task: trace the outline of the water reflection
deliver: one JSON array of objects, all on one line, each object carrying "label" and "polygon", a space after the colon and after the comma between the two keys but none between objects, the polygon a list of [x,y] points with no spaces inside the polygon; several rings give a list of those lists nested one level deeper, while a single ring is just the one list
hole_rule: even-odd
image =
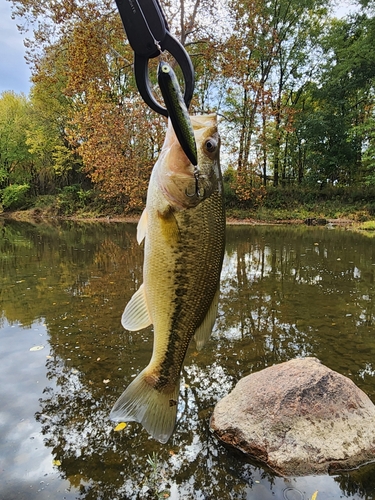
[{"label": "water reflection", "polygon": [[[4,221],[0,243],[1,287],[0,339],[2,356],[8,361],[0,366],[1,376],[17,373],[2,389],[1,400],[6,402],[1,411],[7,414],[7,424],[0,431],[6,445],[2,450],[2,459],[10,464],[7,477],[7,498],[26,498],[139,499],[163,497],[168,494],[170,498],[283,499],[288,492],[298,491],[306,500],[318,489],[320,499],[337,498],[344,493],[354,498],[373,498],[375,494],[374,467],[370,466],[332,478],[327,476],[284,480],[252,463],[234,457],[214,441],[209,431],[209,417],[216,402],[232,389],[239,378],[264,367],[302,355],[314,355],[331,368],[349,377],[375,401],[374,277],[375,255],[372,241],[351,232],[316,228],[254,227],[232,227],[228,229],[219,314],[211,343],[199,353],[190,347],[182,376],[178,423],[175,433],[167,446],[153,441],[137,423],[130,423],[123,432],[115,432],[108,416],[111,407],[124,388],[149,361],[152,345],[152,329],[129,334],[121,328],[120,319],[124,306],[141,283],[143,251],[135,241],[135,226],[123,224],[29,224]],[[34,436],[43,437],[44,449],[19,451],[20,442]],[[33,422],[23,435],[11,435],[11,420],[18,422],[25,417]],[[32,471],[29,483],[20,487],[12,473],[23,468]],[[18,383],[30,379],[37,359],[39,385]],[[38,341],[46,344],[45,350],[31,354],[29,348]],[[28,400],[27,407],[21,414],[11,402]],[[35,471],[31,464],[37,459],[42,465]],[[21,348],[14,352],[14,340]]]}]

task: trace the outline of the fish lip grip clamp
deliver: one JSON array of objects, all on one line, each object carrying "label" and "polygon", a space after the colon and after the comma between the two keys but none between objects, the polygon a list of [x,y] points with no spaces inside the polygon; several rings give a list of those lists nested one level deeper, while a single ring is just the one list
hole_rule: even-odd
[{"label": "fish lip grip clamp", "polygon": [[143,99],[151,109],[164,116],[168,117],[168,110],[160,105],[153,96],[150,86],[148,67],[149,59],[157,57],[166,50],[173,56],[181,68],[185,82],[184,95],[184,101],[188,109],[193,95],[195,81],[194,76],[194,70],[189,56],[180,42],[170,34],[168,26],[158,0],[116,0],[117,5],[128,40],[135,54],[134,61],[134,70],[137,87]]}]

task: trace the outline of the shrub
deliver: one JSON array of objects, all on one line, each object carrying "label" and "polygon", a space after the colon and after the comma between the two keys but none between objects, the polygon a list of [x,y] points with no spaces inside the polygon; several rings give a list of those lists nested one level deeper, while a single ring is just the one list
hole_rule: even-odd
[{"label": "shrub", "polygon": [[30,187],[28,184],[13,184],[8,186],[2,190],[2,204],[5,209],[13,210],[18,209],[24,207],[27,203],[27,197]]},{"label": "shrub", "polygon": [[364,222],[360,225],[359,229],[370,231],[375,231],[375,221],[373,220],[369,220]]},{"label": "shrub", "polygon": [[57,197],[57,207],[59,215],[72,215],[78,211],[83,209],[92,203],[95,197],[93,190],[83,190],[79,184],[75,184],[70,186],[65,186],[61,191]]}]

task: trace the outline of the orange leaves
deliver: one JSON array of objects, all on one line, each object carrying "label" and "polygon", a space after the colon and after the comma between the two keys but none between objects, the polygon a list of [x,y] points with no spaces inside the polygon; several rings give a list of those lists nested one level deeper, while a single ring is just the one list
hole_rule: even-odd
[{"label": "orange leaves", "polygon": [[97,184],[101,191],[103,198],[120,203],[125,211],[141,208],[144,204],[150,172],[160,147],[164,132],[164,126],[161,119],[146,110],[144,105],[140,105],[139,98],[134,98],[124,105],[117,105],[96,89],[92,89],[87,95],[85,104],[75,116],[75,125],[80,137],[78,150],[83,159],[85,172],[89,175],[93,183]]},{"label": "orange leaves", "polygon": [[231,187],[235,192],[237,197],[240,202],[244,202],[246,206],[257,207],[261,205],[266,193],[264,186],[260,185],[260,175],[255,171],[254,167],[251,168],[243,169],[236,171]]},{"label": "orange leaves", "polygon": [[161,145],[164,134],[164,122],[144,105],[135,87],[132,67],[130,63],[133,57],[129,52],[129,47],[124,41],[124,35],[119,18],[115,14],[112,4],[90,2],[81,5],[74,20],[70,17],[69,8],[72,0],[63,0],[60,4],[61,9],[57,15],[71,23],[62,38],[64,49],[64,74],[65,84],[62,90],[69,100],[69,110],[65,132],[70,144],[80,156],[83,162],[82,170],[99,189],[103,198],[122,206],[124,210],[131,210],[143,206],[151,169]]}]

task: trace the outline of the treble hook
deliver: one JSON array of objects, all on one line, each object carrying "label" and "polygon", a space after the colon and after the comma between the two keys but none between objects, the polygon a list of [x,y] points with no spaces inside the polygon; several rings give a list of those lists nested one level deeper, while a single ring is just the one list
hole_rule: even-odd
[{"label": "treble hook", "polygon": [[195,166],[194,169],[195,189],[194,191],[191,195],[186,188],[185,192],[186,196],[191,198],[195,196],[199,198],[203,198],[205,194],[205,190],[204,187],[200,188],[199,185],[199,170],[198,166]]}]

